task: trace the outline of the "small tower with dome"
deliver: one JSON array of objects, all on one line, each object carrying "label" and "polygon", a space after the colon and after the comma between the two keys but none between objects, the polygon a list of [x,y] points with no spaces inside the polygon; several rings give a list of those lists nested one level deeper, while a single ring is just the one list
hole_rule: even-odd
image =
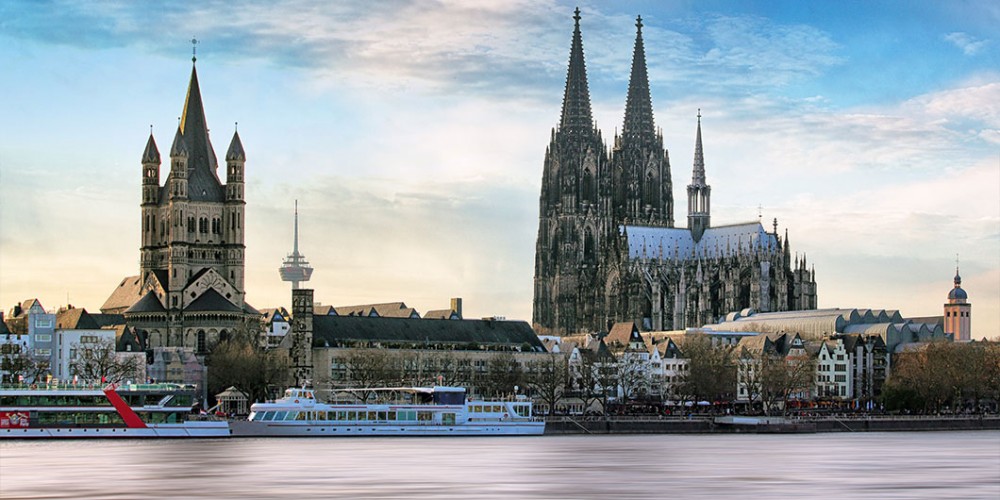
[{"label": "small tower with dome", "polygon": [[948,294],[948,301],[944,305],[944,329],[946,333],[952,334],[955,341],[967,341],[971,340],[971,303],[968,302],[968,297],[966,291],[961,288],[961,277],[959,273],[959,269],[956,265],[956,273],[954,279],[954,287]]}]

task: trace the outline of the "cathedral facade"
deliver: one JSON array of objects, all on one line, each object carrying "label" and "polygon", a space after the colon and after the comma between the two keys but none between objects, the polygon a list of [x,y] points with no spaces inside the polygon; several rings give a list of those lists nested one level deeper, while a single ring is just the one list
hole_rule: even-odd
[{"label": "cathedral facade", "polygon": [[196,69],[193,65],[183,111],[169,151],[169,171],[164,184],[160,184],[161,155],[151,132],[141,159],[142,179],[140,273],[123,279],[102,307],[102,312],[123,314],[127,323],[138,330],[147,347],[187,347],[203,354],[216,342],[259,318],[259,313],[245,302],[244,279],[245,229],[244,172],[246,157],[238,132],[234,132],[225,157],[226,184],[220,182],[217,157],[211,144]]},{"label": "cathedral facade", "polygon": [[623,126],[609,150],[592,118],[579,15],[577,9],[560,122],[553,130],[546,152],[542,180],[534,282],[533,321],[537,333],[558,335],[606,331],[611,322],[634,321],[645,330],[681,329],[711,323],[729,312],[749,308],[764,312],[816,308],[815,272],[807,267],[805,258],[792,257],[787,236],[779,237],[776,220],[769,233],[760,222],[712,226],[710,214],[711,189],[706,180],[700,113],[697,124],[692,179],[687,188],[687,228],[675,228],[673,189],[668,152],[654,123],[640,17],[637,30]]}]

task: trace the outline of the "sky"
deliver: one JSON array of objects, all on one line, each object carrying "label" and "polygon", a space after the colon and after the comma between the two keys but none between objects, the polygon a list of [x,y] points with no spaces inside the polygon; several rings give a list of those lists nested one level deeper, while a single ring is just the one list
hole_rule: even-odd
[{"label": "sky", "polygon": [[124,276],[139,274],[140,158],[151,128],[162,154],[169,150],[191,73],[191,38],[197,38],[197,75],[219,158],[237,125],[246,151],[246,289],[248,302],[259,308],[290,305],[290,286],[279,279],[277,268],[292,248],[292,202],[299,200],[301,251],[312,264],[315,299],[330,306],[402,301],[420,312],[447,307],[451,297],[463,297],[466,317],[498,316],[530,321],[541,174],[549,133],[559,120],[576,5],[579,9],[595,121],[608,141],[622,124],[637,15],[641,15],[655,118],[670,155],[678,226],[683,225],[698,113],[701,109],[707,179],[713,190],[713,224],[777,219],[780,233],[787,229],[792,248],[815,266],[820,307],[899,309],[904,316],[940,315],[958,264],[972,306],[973,337],[1000,335],[1000,3],[992,1],[674,1],[670,2],[458,1],[276,1],[132,2],[7,0],[0,8],[0,307],[37,296],[48,309],[69,303],[96,312]]}]

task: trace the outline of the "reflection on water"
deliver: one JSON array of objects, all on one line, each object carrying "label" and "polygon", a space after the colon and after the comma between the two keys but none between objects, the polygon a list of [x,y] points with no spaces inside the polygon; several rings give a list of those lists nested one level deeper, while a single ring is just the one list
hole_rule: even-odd
[{"label": "reflection on water", "polygon": [[471,438],[333,438],[123,441],[3,442],[0,446],[0,498],[179,498],[183,497],[302,498],[709,498],[738,495],[748,498],[1000,498],[1000,431],[971,432],[879,433],[788,435],[662,435]]}]

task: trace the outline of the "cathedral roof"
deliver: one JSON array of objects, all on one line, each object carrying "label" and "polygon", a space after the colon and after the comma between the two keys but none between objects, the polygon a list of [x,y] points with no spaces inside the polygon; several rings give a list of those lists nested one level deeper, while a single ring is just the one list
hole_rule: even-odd
[{"label": "cathedral roof", "polygon": [[579,131],[588,132],[593,129],[593,123],[582,41],[580,29],[580,12],[577,7],[574,14],[575,25],[574,29],[560,124],[560,131],[565,132]]},{"label": "cathedral roof", "polygon": [[196,69],[193,65],[188,91],[178,131],[180,143],[175,138],[175,146],[184,150],[188,156],[188,196],[191,201],[224,201],[224,192],[217,174],[218,162],[210,140]]},{"label": "cathedral roof", "polygon": [[151,131],[142,157],[141,163],[146,164],[150,163],[159,164],[161,163],[161,158],[152,133]]},{"label": "cathedral roof", "polygon": [[701,258],[717,258],[737,254],[745,254],[760,251],[776,251],[778,247],[777,239],[773,234],[767,233],[759,222],[711,227],[705,230],[700,240],[695,242],[690,230],[685,228],[671,228],[640,226],[622,226],[621,230],[628,240],[629,259],[657,259],[670,260],[675,258],[682,261]]}]

